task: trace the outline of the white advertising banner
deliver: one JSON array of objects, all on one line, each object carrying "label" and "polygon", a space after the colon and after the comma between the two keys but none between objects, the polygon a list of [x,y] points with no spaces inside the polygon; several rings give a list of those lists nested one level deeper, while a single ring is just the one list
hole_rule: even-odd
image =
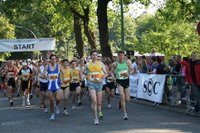
[{"label": "white advertising banner", "polygon": [[130,96],[135,97],[137,97],[138,87],[139,79],[139,75],[137,74],[133,74],[135,75],[131,75],[129,76],[130,82],[129,81],[130,91]]},{"label": "white advertising banner", "polygon": [[45,51],[54,50],[56,44],[55,43],[55,39],[53,38],[39,38],[37,39],[14,39],[12,40],[0,39],[0,52],[14,52],[31,51]]},{"label": "white advertising banner", "polygon": [[137,97],[140,98],[148,100],[159,103],[162,103],[162,101],[164,90],[165,77],[166,77],[165,75],[149,74],[151,75],[147,74],[138,74],[140,75],[139,78],[138,88],[139,88],[138,90]]}]

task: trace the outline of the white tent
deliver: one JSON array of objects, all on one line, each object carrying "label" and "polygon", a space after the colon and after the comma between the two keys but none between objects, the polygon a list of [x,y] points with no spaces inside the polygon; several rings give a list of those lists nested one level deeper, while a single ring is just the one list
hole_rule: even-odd
[{"label": "white tent", "polygon": [[162,57],[163,56],[164,57],[166,55],[159,53],[144,53],[146,54],[142,54],[147,57],[152,56],[157,56]]},{"label": "white tent", "polygon": [[134,56],[138,57],[143,55],[139,54],[140,53],[136,51],[134,54]]}]

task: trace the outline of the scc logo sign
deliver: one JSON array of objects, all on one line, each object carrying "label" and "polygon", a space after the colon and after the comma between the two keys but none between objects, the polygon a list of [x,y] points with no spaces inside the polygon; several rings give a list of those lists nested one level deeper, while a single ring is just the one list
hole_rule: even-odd
[{"label": "scc logo sign", "polygon": [[156,86],[161,84],[159,83],[161,82],[156,82],[158,81],[154,82],[152,78],[149,78],[148,82],[147,80],[144,81],[143,86],[143,92],[148,94],[150,96],[153,94],[157,95],[158,93],[156,90]]}]

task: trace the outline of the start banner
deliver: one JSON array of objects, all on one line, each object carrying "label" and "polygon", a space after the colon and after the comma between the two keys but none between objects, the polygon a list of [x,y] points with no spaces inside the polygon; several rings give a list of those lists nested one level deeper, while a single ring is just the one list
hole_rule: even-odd
[{"label": "start banner", "polygon": [[0,39],[0,52],[15,52],[32,51],[45,51],[54,50],[55,48],[55,39],[53,38],[39,38],[37,39],[15,39],[11,40],[5,39]]}]

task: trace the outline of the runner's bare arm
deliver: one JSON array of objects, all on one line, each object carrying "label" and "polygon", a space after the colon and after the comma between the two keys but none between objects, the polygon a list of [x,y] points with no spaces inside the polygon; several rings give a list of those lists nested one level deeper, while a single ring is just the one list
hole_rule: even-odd
[{"label": "runner's bare arm", "polygon": [[114,79],[115,76],[115,72],[116,66],[116,62],[113,62],[111,65],[111,74]]},{"label": "runner's bare arm", "polygon": [[129,69],[129,74],[133,74],[134,72],[134,70],[131,65],[131,61],[129,60],[127,60],[127,64]]},{"label": "runner's bare arm", "polygon": [[104,75],[102,76],[107,77],[108,73],[107,72],[106,67],[101,61],[101,65],[103,72]]},{"label": "runner's bare arm", "polygon": [[[63,68],[59,63],[59,70],[61,75],[64,75]],[[61,84],[63,83],[63,78],[60,78]]]}]

